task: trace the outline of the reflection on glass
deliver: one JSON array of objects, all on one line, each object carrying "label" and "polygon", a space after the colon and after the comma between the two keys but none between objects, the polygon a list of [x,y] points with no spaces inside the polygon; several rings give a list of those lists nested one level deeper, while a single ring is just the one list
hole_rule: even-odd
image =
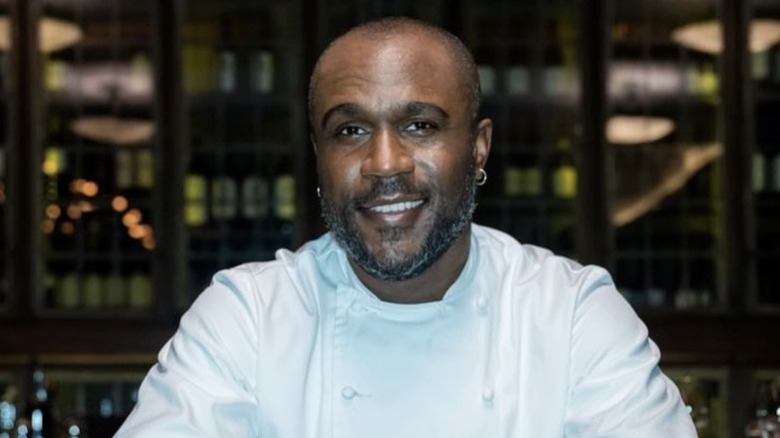
[{"label": "reflection on glass", "polygon": [[574,201],[577,195],[577,170],[574,159],[576,144],[574,131],[579,94],[574,16],[576,1],[530,2],[497,1],[489,2],[466,1],[464,7],[461,37],[475,55],[483,94],[483,116],[492,118],[499,129],[495,130],[491,154],[486,170],[490,177],[488,184],[480,189],[476,221],[509,232],[522,242],[544,245],[559,253],[574,256]]},{"label": "reflection on glass", "polygon": [[[777,37],[765,41],[751,56],[751,63],[750,67],[753,87],[755,126],[752,164],[751,169],[752,188],[755,206],[755,238],[757,286],[757,293],[753,302],[763,309],[780,309],[780,273],[777,268],[780,257],[780,180],[780,127],[777,122],[780,118],[780,46]],[[778,24],[780,17],[780,1],[767,1],[754,4],[753,21]]]},{"label": "reflection on glass", "polygon": [[718,160],[724,150],[716,128],[719,109],[718,57],[687,48],[676,41],[676,30],[685,24],[716,19],[716,4],[709,1],[685,4],[641,0],[633,2],[610,2],[613,10],[612,47],[607,88],[611,111],[606,133],[611,166],[611,213],[615,231],[615,271],[617,285],[633,305],[647,309],[702,310],[717,308],[721,303],[717,272],[720,267],[720,196],[717,182]]},{"label": "reflection on glass", "polygon": [[[151,61],[151,12],[149,3],[124,0],[97,2],[44,1],[43,16],[55,16],[71,24],[79,36],[54,51],[44,50],[42,78],[45,92],[42,177],[43,181],[44,221],[41,227],[45,245],[43,254],[45,270],[43,287],[38,301],[42,314],[64,314],[145,313],[151,310],[150,290],[143,285],[151,283],[151,256],[155,246],[151,196],[154,185],[154,159],[151,142],[154,129],[152,121],[153,75]],[[132,224],[123,223],[124,211],[131,210],[139,212],[139,219]],[[137,277],[144,279],[140,287],[130,287]],[[45,29],[46,21],[42,21],[42,37],[48,35]],[[64,35],[61,31],[50,35]]]},{"label": "reflection on glass", "polygon": [[664,370],[678,387],[684,402],[693,419],[699,438],[727,438],[728,434],[728,411],[727,407],[728,395],[726,388],[727,376],[725,370],[715,369],[681,368],[670,368]]},{"label": "reflection on glass", "polygon": [[[9,100],[7,82],[9,77],[8,64],[8,52],[3,49],[0,53],[0,312],[9,307],[11,300],[7,277],[6,264],[6,249],[7,245],[6,238],[6,205],[7,199],[6,195],[7,191],[6,183],[7,179],[7,145],[8,141],[7,116],[7,108]],[[0,4],[0,15],[7,15],[6,6]]]},{"label": "reflection on glass", "polygon": [[183,50],[183,89],[185,93],[188,160],[184,186],[184,209],[179,214],[187,230],[189,278],[189,300],[202,291],[216,270],[241,263],[272,258],[276,249],[293,247],[294,225],[297,219],[295,171],[301,148],[307,144],[302,84],[294,78],[303,77],[300,2],[259,2],[248,0],[233,1],[228,5],[217,5],[214,1],[190,0],[184,3]]}]

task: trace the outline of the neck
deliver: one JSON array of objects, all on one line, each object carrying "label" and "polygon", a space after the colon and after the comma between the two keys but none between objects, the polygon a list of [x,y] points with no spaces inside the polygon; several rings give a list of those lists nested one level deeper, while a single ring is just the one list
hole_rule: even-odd
[{"label": "neck", "polygon": [[409,304],[431,302],[441,300],[446,292],[458,278],[464,268],[469,255],[470,243],[470,231],[466,230],[440,258],[429,268],[421,274],[411,279],[398,281],[381,280],[371,276],[350,259],[350,265],[360,281],[382,301],[404,304]]}]

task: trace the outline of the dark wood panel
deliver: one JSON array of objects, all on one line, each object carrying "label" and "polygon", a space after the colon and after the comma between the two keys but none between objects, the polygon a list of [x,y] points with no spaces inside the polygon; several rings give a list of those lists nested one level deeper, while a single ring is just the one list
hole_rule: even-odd
[{"label": "dark wood panel", "polygon": [[108,320],[35,320],[1,319],[0,324],[0,357],[8,357],[16,355],[71,354],[133,354],[156,353],[176,330],[176,324],[116,319]]},{"label": "dark wood panel", "polygon": [[684,364],[727,367],[734,365],[753,367],[780,367],[780,350],[772,346],[774,337],[780,332],[780,316],[725,316],[703,315],[653,315],[643,317],[650,332],[650,336],[660,347],[662,354],[662,362],[669,364]]}]

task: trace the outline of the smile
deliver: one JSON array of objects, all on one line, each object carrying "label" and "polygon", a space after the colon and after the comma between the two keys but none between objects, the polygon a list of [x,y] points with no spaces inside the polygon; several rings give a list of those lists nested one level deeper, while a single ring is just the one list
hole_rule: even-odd
[{"label": "smile", "polygon": [[370,208],[370,211],[381,214],[396,213],[402,212],[416,208],[423,204],[423,200],[418,200],[416,201],[408,201],[389,204],[382,205],[378,205]]}]

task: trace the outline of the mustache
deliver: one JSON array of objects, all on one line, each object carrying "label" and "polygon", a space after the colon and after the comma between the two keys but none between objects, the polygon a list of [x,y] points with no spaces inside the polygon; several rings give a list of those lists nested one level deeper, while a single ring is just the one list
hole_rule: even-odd
[{"label": "mustache", "polygon": [[397,175],[387,177],[378,177],[374,179],[370,188],[367,192],[358,195],[353,198],[352,203],[356,206],[364,204],[381,197],[383,197],[400,194],[421,193],[427,197],[427,191],[421,190],[413,185],[407,176]]}]

